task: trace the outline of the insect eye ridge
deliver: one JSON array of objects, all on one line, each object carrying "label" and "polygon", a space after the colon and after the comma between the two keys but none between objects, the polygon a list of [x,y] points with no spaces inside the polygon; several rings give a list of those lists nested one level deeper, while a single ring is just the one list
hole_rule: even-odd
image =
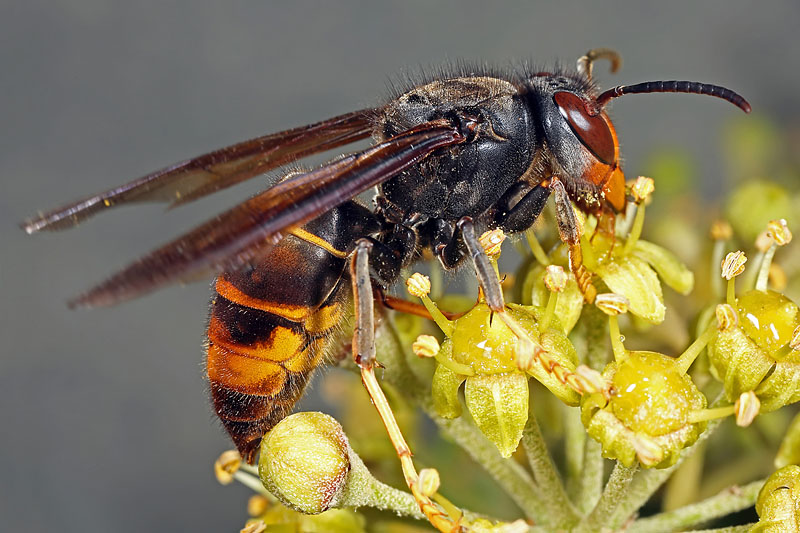
[{"label": "insect eye ridge", "polygon": [[606,122],[602,116],[591,113],[582,99],[573,93],[565,91],[557,91],[553,97],[561,115],[569,125],[572,131],[585,147],[602,162],[609,165],[615,164],[616,156],[616,148],[613,136]]}]

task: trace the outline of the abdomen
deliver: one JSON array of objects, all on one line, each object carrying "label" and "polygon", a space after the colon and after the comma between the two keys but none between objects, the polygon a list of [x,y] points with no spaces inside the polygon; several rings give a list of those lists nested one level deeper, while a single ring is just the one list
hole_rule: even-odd
[{"label": "abdomen", "polygon": [[254,462],[262,436],[289,413],[302,394],[312,372],[322,361],[330,350],[347,305],[349,284],[344,275],[350,244],[370,230],[372,214],[360,205],[350,202],[327,213],[284,239],[246,269],[223,273],[217,278],[211,304],[206,365],[215,411],[242,455],[250,463]]}]

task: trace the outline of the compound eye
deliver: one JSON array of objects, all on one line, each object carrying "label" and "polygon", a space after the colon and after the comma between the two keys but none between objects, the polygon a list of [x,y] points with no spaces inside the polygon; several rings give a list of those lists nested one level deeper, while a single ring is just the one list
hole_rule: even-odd
[{"label": "compound eye", "polygon": [[590,115],[583,100],[575,94],[564,91],[554,93],[554,100],[558,107],[560,112],[580,141],[602,162],[610,165],[615,162],[615,143],[611,132],[606,122],[601,115]]}]

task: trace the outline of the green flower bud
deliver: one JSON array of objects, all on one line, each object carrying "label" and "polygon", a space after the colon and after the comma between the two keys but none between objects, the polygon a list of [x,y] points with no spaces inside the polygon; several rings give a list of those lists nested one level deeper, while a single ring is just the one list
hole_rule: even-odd
[{"label": "green flower bud", "polygon": [[[517,341],[516,335],[497,317],[492,317],[492,312],[486,304],[478,304],[466,314],[455,321],[454,328],[451,336],[452,346],[452,359],[458,363],[471,366],[476,373],[487,374],[516,371],[518,367],[515,363],[515,348]],[[533,326],[533,316],[521,316],[522,326],[528,329]]]},{"label": "green flower bud", "polygon": [[779,532],[786,531],[797,531],[800,527],[800,466],[794,465],[789,465],[773,473],[767,480],[759,493],[756,503],[756,511],[759,516],[759,522],[751,531]]},{"label": "green flower bud", "polygon": [[307,514],[316,514],[336,506],[346,483],[350,470],[349,443],[340,425],[331,417],[322,413],[310,412],[300,412],[285,418],[266,435],[262,444],[258,468],[260,477],[265,487],[289,507]]},{"label": "green flower bud", "polygon": [[720,331],[718,337],[709,344],[709,358],[712,364],[712,371],[723,383],[728,400],[733,401],[745,392],[754,391],[761,402],[761,412],[771,411],[800,399],[800,352],[792,349],[791,345],[795,330],[800,324],[800,311],[798,306],[779,292],[751,290],[740,296],[737,301],[738,325],[730,325]]},{"label": "green flower bud", "polygon": [[509,457],[517,449],[528,415],[528,402],[529,396],[527,376],[518,372],[471,376],[466,379],[465,390],[465,397],[468,410],[479,428],[490,441],[496,445],[502,456]]},{"label": "green flower bud", "polygon": [[706,400],[688,376],[680,371],[675,359],[655,352],[631,352],[624,360],[610,363],[602,375],[612,383],[611,399],[607,401],[601,394],[584,395],[581,402],[582,419],[590,435],[602,444],[604,457],[617,459],[626,466],[632,466],[637,457],[644,466],[661,468],[673,465],[682,449],[694,443],[704,428],[706,424],[690,422],[690,414],[706,407]]}]

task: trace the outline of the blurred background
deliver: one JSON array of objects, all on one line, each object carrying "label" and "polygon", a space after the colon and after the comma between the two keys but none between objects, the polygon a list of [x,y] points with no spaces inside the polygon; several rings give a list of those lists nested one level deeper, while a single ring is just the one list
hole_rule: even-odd
[{"label": "blurred background", "polygon": [[[247,138],[311,122],[382,102],[389,80],[403,80],[403,72],[463,59],[506,65],[528,59],[542,66],[569,65],[589,48],[603,46],[619,49],[626,62],[614,78],[601,63],[595,72],[602,86],[658,79],[689,79],[728,86],[746,96],[754,108],[753,120],[767,120],[799,147],[800,2],[779,0],[757,5],[745,1],[597,2],[399,2],[389,5],[373,2],[259,4],[255,2],[109,2],[102,0],[4,2],[0,27],[0,181],[0,290],[0,395],[0,529],[7,531],[232,531],[244,524],[247,489],[217,485],[210,467],[219,452],[231,446],[213,416],[202,375],[202,347],[209,289],[204,283],[171,288],[114,309],[70,312],[63,302],[147,250],[258,190],[265,182],[249,184],[167,214],[158,204],[124,208],[91,221],[77,231],[26,237],[16,223],[35,212],[129,180],[176,161]],[[725,102],[696,95],[625,96],[611,106],[629,178],[647,172],[655,149],[672,148],[694,161],[687,172],[705,199],[720,193],[726,169],[719,144],[723,128],[742,113]],[[316,409],[326,404],[310,399]]]}]

